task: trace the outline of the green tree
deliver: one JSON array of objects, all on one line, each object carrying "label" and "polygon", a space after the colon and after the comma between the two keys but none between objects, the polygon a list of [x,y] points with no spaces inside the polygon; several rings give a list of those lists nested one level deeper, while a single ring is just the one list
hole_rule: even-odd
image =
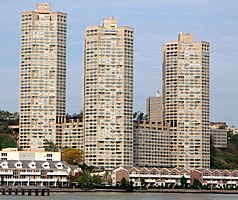
[{"label": "green tree", "polygon": [[102,180],[103,182],[112,183],[112,179],[109,172],[107,170],[104,175]]},{"label": "green tree", "polygon": [[123,188],[126,188],[127,186],[127,180],[123,177],[121,180],[120,186]]},{"label": "green tree", "polygon": [[77,165],[81,168],[81,169],[83,172],[84,173],[92,173],[95,168],[94,166],[89,166],[84,163],[81,163]]},{"label": "green tree", "polygon": [[16,142],[12,136],[8,134],[0,134],[0,150],[2,150],[4,148],[15,148],[17,147],[17,143]]},{"label": "green tree", "polygon": [[93,175],[92,179],[92,183],[95,184],[99,184],[103,182],[101,177],[98,175]]},{"label": "green tree", "polygon": [[47,140],[45,140],[45,151],[54,152],[58,152],[59,151],[58,147],[54,144],[54,142]]},{"label": "green tree", "polygon": [[194,178],[193,182],[193,186],[192,184],[193,188],[195,188],[196,189],[201,188],[202,185],[200,181],[198,180],[200,179]]},{"label": "green tree", "polygon": [[187,188],[188,184],[187,186],[187,181],[188,179],[183,175],[180,179],[181,187],[183,188]]},{"label": "green tree", "polygon": [[92,187],[92,178],[89,173],[84,173],[78,177],[77,182],[81,188],[88,188]]},{"label": "green tree", "polygon": [[129,182],[129,187],[132,188],[134,187],[134,184],[132,180]]},{"label": "green tree", "polygon": [[145,178],[141,178],[140,182],[141,180],[141,185],[144,189],[146,187],[146,183]]},{"label": "green tree", "polygon": [[5,182],[4,179],[4,178],[5,177],[1,176],[0,186],[3,186]]}]

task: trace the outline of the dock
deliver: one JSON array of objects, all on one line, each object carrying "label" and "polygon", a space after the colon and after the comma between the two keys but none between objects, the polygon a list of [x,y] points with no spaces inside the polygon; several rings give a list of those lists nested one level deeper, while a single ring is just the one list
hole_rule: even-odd
[{"label": "dock", "polygon": [[0,194],[5,195],[24,195],[33,196],[31,195],[38,196],[50,196],[50,191],[49,187],[39,186],[9,186],[7,187],[1,187],[0,190]]}]

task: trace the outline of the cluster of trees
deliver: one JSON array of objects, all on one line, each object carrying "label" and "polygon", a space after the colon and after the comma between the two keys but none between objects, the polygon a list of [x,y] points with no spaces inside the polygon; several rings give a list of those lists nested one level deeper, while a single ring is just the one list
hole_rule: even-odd
[{"label": "cluster of trees", "polygon": [[228,132],[228,140],[227,147],[226,149],[222,149],[214,147],[214,146],[211,139],[210,152],[210,158],[211,162],[210,165],[212,169],[217,169],[215,168],[222,169],[238,169],[238,135],[234,135],[232,132]]},{"label": "cluster of trees", "polygon": [[[132,190],[133,190],[134,186],[133,188],[133,182],[131,181],[126,180],[123,176],[123,178],[121,180],[120,186],[119,187],[123,189]],[[146,182],[145,184],[145,180],[143,183],[144,178],[143,180],[142,178],[141,183],[142,181],[142,186],[145,186]]]},{"label": "cluster of trees", "polygon": [[87,166],[85,163],[78,166],[82,169],[82,172],[79,172],[73,175],[74,174],[69,174],[67,178],[71,187],[74,186],[80,187],[80,188],[84,189],[89,188],[102,187],[103,185],[104,184],[102,183],[107,184],[111,183],[111,177],[109,173],[107,172],[105,172],[103,176],[100,176],[96,174],[92,175],[91,174],[97,170],[96,168],[92,166]]},{"label": "cluster of trees", "polygon": [[82,110],[78,113],[71,114],[67,113],[66,115],[66,119],[83,119],[83,111]]},{"label": "cluster of trees", "polygon": [[17,147],[17,143],[15,139],[12,135],[12,132],[10,128],[9,130],[9,125],[14,125],[18,124],[19,120],[18,113],[11,113],[6,111],[0,110],[0,150],[4,149],[2,148]]}]

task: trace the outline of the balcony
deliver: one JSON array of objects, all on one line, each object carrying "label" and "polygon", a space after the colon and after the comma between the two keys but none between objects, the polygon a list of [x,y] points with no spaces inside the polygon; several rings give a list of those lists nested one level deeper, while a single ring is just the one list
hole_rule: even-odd
[{"label": "balcony", "polygon": [[52,176],[66,176],[69,174],[65,171],[56,171],[54,172],[47,172],[47,175]]},{"label": "balcony", "polygon": [[20,175],[33,176],[41,175],[41,172],[20,172]]}]

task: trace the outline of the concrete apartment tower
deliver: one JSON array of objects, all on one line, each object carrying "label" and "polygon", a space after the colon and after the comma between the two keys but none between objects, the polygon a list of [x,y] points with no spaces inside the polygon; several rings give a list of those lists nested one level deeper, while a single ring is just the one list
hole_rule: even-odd
[{"label": "concrete apartment tower", "polygon": [[179,33],[178,41],[167,43],[163,45],[163,106],[163,122],[171,126],[170,135],[170,149],[169,158],[172,166],[176,167],[195,168],[210,168],[210,147],[209,112],[209,78],[210,56],[210,42],[194,42],[192,34]]},{"label": "concrete apartment tower", "polygon": [[39,3],[35,11],[30,11],[22,12],[21,17],[21,39],[20,62],[20,128],[19,147],[25,150],[44,149],[46,141],[51,141],[60,147],[61,143],[61,136],[62,132],[59,124],[64,122],[66,109],[66,14],[61,12],[51,12],[51,4]]},{"label": "concrete apartment tower", "polygon": [[91,26],[86,28],[85,35],[84,60],[84,120],[85,146],[84,150],[85,154],[85,161],[87,165],[101,166],[107,169],[112,169],[118,166],[133,166],[133,68],[134,46],[134,32],[133,28],[125,26],[117,26],[117,20],[114,18],[104,18],[102,26]]},{"label": "concrete apartment tower", "polygon": [[148,117],[149,121],[158,122],[162,122],[163,120],[163,101],[162,96],[159,91],[157,91],[156,96],[150,97],[146,99],[146,114]]}]

